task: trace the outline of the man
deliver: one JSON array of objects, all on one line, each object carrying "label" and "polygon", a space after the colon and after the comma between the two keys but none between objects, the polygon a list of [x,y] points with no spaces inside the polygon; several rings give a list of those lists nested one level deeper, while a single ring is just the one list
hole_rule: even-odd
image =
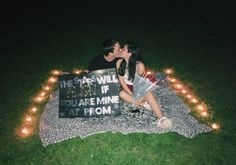
[{"label": "man", "polygon": [[95,56],[90,63],[88,69],[90,71],[102,69],[115,68],[116,68],[116,63],[120,55],[121,50],[120,45],[120,44],[117,40],[113,38],[108,38],[110,39],[105,40],[102,45],[103,49],[103,54],[101,55]]}]

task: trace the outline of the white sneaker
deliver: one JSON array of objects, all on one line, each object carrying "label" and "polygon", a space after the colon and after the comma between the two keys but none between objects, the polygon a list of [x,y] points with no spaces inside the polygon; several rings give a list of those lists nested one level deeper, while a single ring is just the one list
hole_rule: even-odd
[{"label": "white sneaker", "polygon": [[142,105],[145,109],[151,110],[151,109],[150,105],[146,102]]},{"label": "white sneaker", "polygon": [[157,124],[158,127],[163,128],[171,128],[172,126],[172,122],[169,118],[165,117],[163,117],[160,119],[159,120]]}]

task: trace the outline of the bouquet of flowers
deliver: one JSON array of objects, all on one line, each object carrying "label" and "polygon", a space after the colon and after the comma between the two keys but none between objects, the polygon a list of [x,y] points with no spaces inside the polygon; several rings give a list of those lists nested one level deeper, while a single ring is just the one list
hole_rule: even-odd
[{"label": "bouquet of flowers", "polygon": [[133,89],[134,99],[137,100],[146,95],[147,93],[152,91],[158,88],[158,84],[157,86],[158,81],[154,75],[152,74],[145,73],[141,75],[141,76],[137,74],[135,74],[135,77],[133,83]]}]

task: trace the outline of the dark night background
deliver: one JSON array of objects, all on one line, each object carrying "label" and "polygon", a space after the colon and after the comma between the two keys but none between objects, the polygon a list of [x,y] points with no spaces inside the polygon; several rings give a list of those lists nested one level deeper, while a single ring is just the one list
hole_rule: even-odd
[{"label": "dark night background", "polygon": [[[11,2],[2,6],[2,18],[1,25],[3,36],[2,46],[6,48],[10,45],[18,44],[22,44],[32,37],[29,33],[37,33],[46,37],[47,34],[59,29],[58,33],[62,32],[71,28],[77,27],[79,31],[86,24],[91,25],[91,29],[105,27],[106,29],[115,27],[119,29],[128,25],[131,29],[147,28],[145,32],[149,31],[148,27],[152,30],[159,27],[168,27],[175,26],[184,30],[195,27],[199,28],[192,34],[185,34],[188,35],[196,35],[192,37],[198,37],[198,33],[203,33],[216,38],[217,42],[228,45],[235,40],[233,25],[235,25],[233,12],[235,5],[235,1],[231,0],[223,1],[206,1],[202,0],[194,1],[195,0],[186,1],[182,0],[178,1],[156,1],[155,3],[152,1],[126,1],[122,0],[118,1],[110,1],[94,2],[89,0],[76,2],[68,1],[61,2],[51,1],[46,2],[34,1],[21,1],[17,3]],[[21,34],[26,35],[27,31],[29,31],[28,36],[22,37]],[[45,42],[46,38],[41,38],[41,42]]]},{"label": "dark night background", "polygon": [[[182,28],[183,31],[193,27],[200,28],[194,32],[196,34],[185,34],[188,35],[196,35],[193,37],[198,37],[198,33],[204,33],[213,37],[216,37],[218,41],[223,43],[226,40],[225,44],[229,45],[231,41],[236,40],[233,36],[234,31],[233,27],[234,23],[234,17],[233,12],[235,5],[235,1],[231,0],[223,1],[206,1],[202,0],[194,1],[195,0],[186,1],[182,0],[178,1],[156,1],[155,3],[152,1],[126,1],[122,0],[118,1],[110,1],[94,2],[89,0],[76,2],[68,1],[61,2],[51,1],[46,2],[34,1],[21,1],[17,3],[11,2],[2,6],[2,18],[1,25],[3,36],[3,47],[7,47],[14,44],[21,44],[31,37],[32,37],[29,33],[37,33],[46,37],[47,34],[59,29],[58,33],[62,32],[71,28],[77,27],[79,31],[86,24],[91,25],[90,29],[105,27],[106,29],[115,27],[119,29],[128,25],[131,29],[147,28],[145,32],[149,31],[148,27],[152,30],[159,27],[167,27],[176,26],[176,28]],[[23,39],[21,35],[25,35],[28,30],[28,36]],[[42,41],[47,38],[41,38]]]},{"label": "dark night background", "polygon": [[[1,117],[0,121],[1,147],[2,160],[11,164],[23,162],[40,163],[42,159],[46,165],[49,161],[55,162],[59,159],[65,162],[73,160],[87,162],[95,160],[86,153],[93,152],[106,161],[105,155],[111,153],[111,160],[125,159],[124,152],[134,156],[149,154],[145,159],[175,164],[176,159],[181,164],[199,164],[199,161],[208,164],[224,164],[225,160],[229,162],[235,162],[235,129],[236,125],[235,104],[236,72],[235,47],[236,43],[235,26],[235,10],[236,2],[232,0],[211,1],[207,0],[181,0],[177,1],[165,0],[155,2],[147,0],[127,1],[123,0],[95,2],[91,0],[83,1],[61,1],[9,1],[1,4],[0,17],[0,31],[1,35],[0,54],[0,109]],[[25,140],[19,139],[14,133],[22,122],[23,115],[31,105],[31,100],[41,88],[42,84],[48,77],[51,69],[59,69],[65,71],[70,71],[75,68],[86,68],[90,61],[101,49],[101,43],[107,38],[113,36],[118,37],[122,44],[128,40],[133,40],[139,43],[144,53],[145,66],[157,69],[172,66],[176,71],[177,77],[194,86],[194,90],[198,96],[209,104],[214,112],[213,119],[221,124],[222,131],[204,134],[191,140],[175,134],[153,135],[147,135],[137,134],[124,136],[119,134],[100,134],[84,140],[78,138],[55,145],[46,149],[42,147],[41,142],[37,133]],[[140,146],[144,147],[132,153],[133,148]],[[120,145],[121,153],[112,149]],[[39,119],[43,109],[43,104],[37,117]],[[97,148],[94,143],[100,138],[100,142]],[[182,150],[184,156],[180,157],[178,150]],[[76,152],[70,151],[74,145]],[[128,158],[132,163],[136,158]],[[104,161],[97,159],[99,165]],[[156,150],[156,145],[162,149]],[[112,142],[106,144],[106,140]],[[165,144],[170,144],[166,148]],[[95,146],[90,148],[86,146]]]},{"label": "dark night background", "polygon": [[[99,51],[102,41],[108,37],[113,36],[118,37],[122,41],[133,40],[141,44],[145,43],[149,43],[149,47],[157,47],[161,48],[163,43],[170,48],[175,47],[188,46],[197,49],[198,45],[202,46],[215,45],[215,51],[222,53],[213,54],[209,53],[208,56],[212,56],[212,61],[216,58],[221,61],[222,59],[222,65],[233,62],[234,46],[236,41],[235,36],[235,16],[233,13],[235,6],[234,0],[220,1],[206,1],[202,0],[194,1],[193,0],[187,1],[182,0],[178,1],[148,1],[122,1],[104,1],[100,2],[86,1],[73,2],[71,1],[58,2],[54,1],[43,2],[37,1],[31,2],[21,1],[17,3],[10,2],[2,6],[1,23],[1,48],[4,64],[9,68],[8,62],[21,60],[21,53],[26,51],[33,50],[39,52],[46,48],[51,54],[64,51],[83,48],[88,51],[91,55],[90,59]],[[37,58],[31,56],[37,56],[42,62],[46,58],[66,58],[66,56],[54,55],[53,57],[41,55],[32,54],[28,53],[28,56],[24,53],[25,58]],[[190,38],[194,43],[188,43]],[[71,58],[68,53],[67,58]],[[148,47],[143,48],[148,50]]]}]

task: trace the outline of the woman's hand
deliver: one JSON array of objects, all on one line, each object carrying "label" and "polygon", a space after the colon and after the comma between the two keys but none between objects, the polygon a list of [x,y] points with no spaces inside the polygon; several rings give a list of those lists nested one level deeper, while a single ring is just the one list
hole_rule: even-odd
[{"label": "woman's hand", "polygon": [[141,99],[136,100],[134,104],[137,106],[139,106],[143,104],[144,98],[144,97],[139,98]]}]

